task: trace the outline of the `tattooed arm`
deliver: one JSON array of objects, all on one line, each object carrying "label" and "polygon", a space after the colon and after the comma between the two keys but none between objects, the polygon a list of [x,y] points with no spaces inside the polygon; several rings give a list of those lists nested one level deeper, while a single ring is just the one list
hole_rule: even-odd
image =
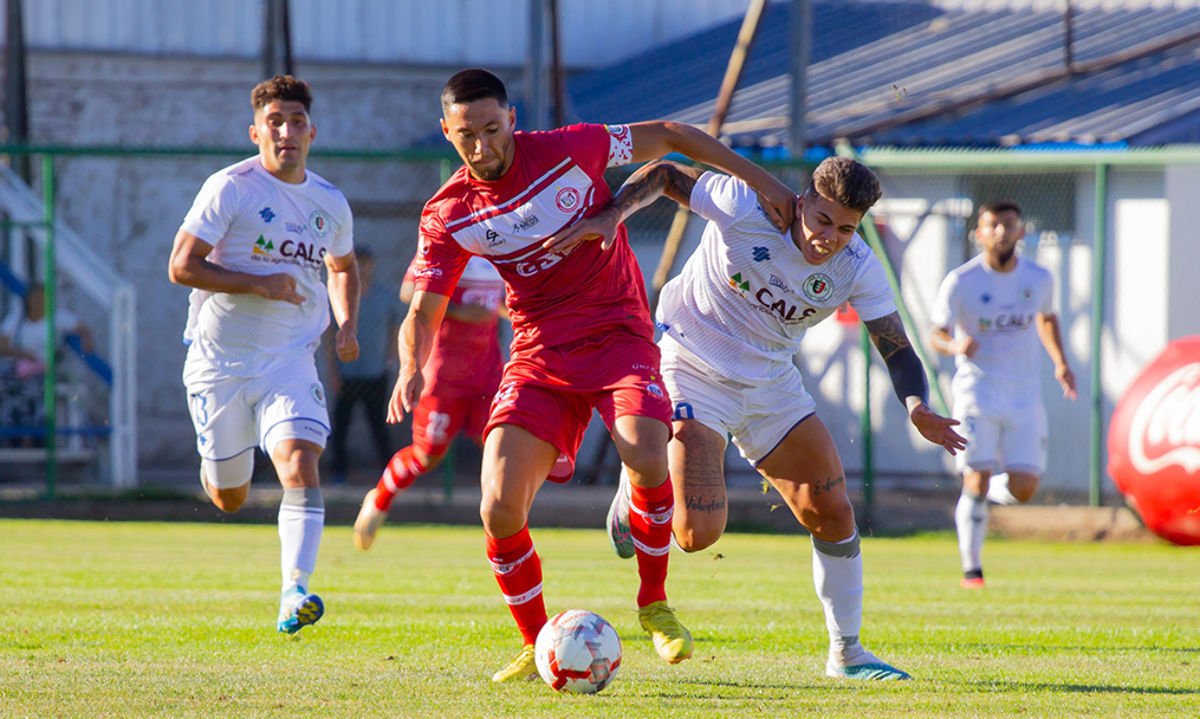
[{"label": "tattooed arm", "polygon": [[613,197],[607,208],[589,218],[583,219],[543,243],[544,248],[564,255],[582,242],[600,239],[602,249],[607,250],[612,244],[616,235],[618,225],[638,210],[649,205],[664,195],[685,207],[689,207],[691,192],[704,170],[668,161],[659,160],[645,164],[632,174]]},{"label": "tattooed arm", "polygon": [[898,313],[894,312],[881,318],[865,322],[872,340],[887,366],[895,392],[908,411],[911,422],[926,439],[943,447],[952,454],[965,447],[966,441],[951,428],[960,422],[936,414],[928,405],[928,389],[923,366],[909,342]]}]

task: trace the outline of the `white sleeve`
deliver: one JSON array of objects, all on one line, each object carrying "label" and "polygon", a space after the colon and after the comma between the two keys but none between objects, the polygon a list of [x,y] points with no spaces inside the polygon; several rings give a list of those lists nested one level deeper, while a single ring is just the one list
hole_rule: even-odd
[{"label": "white sleeve", "polygon": [[1055,310],[1054,296],[1055,292],[1055,283],[1053,277],[1049,271],[1044,270],[1042,274],[1042,280],[1045,286],[1041,305],[1038,311],[1044,315],[1049,315],[1054,314]]},{"label": "white sleeve", "polygon": [[952,329],[957,319],[956,307],[957,303],[955,297],[958,284],[956,275],[952,273],[945,278],[940,286],[931,309],[930,322],[934,327]]},{"label": "white sleeve", "polygon": [[14,335],[23,313],[23,305],[18,302],[0,324],[0,335],[7,337],[15,343],[16,339]]},{"label": "white sleeve", "polygon": [[889,284],[881,262],[872,250],[868,250],[867,259],[857,277],[854,288],[849,296],[848,301],[863,322],[881,318],[896,311],[892,290]]},{"label": "white sleeve", "polygon": [[212,245],[216,245],[225,235],[238,209],[237,187],[227,175],[221,173],[209,177],[197,195],[192,206],[180,227],[182,231],[187,232]]},{"label": "white sleeve", "polygon": [[348,203],[341,195],[342,206],[339,210],[339,215],[336,232],[330,243],[330,251],[334,257],[340,257],[350,254],[353,250],[353,217]]},{"label": "white sleeve", "polygon": [[744,181],[731,176],[713,172],[705,172],[696,182],[689,198],[690,209],[701,217],[714,223],[723,229],[744,218],[758,208],[757,194]]}]

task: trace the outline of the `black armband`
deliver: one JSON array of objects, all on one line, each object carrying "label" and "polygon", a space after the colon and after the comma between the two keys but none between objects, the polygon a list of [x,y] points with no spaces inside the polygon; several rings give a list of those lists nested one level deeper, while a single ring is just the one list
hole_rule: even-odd
[{"label": "black armband", "polygon": [[923,365],[912,347],[908,345],[899,349],[885,360],[894,390],[901,403],[907,407],[907,397],[912,396],[920,397],[924,403],[928,404],[928,386]]}]

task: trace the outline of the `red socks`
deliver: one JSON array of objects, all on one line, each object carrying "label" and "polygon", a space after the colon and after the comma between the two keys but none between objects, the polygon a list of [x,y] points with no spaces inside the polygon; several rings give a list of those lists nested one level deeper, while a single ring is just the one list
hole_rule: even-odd
[{"label": "red socks", "polygon": [[524,644],[534,644],[541,628],[548,621],[542,591],[542,572],[539,558],[534,548],[527,525],[514,535],[500,540],[486,534],[486,550],[489,561],[506,603],[522,635]]},{"label": "red socks", "polygon": [[665,587],[671,539],[674,496],[670,480],[657,487],[653,488],[643,488],[631,485],[630,529],[635,544],[639,576],[641,581],[637,598],[639,608],[656,601],[666,601]]},{"label": "red socks", "polygon": [[376,486],[375,504],[378,509],[386,512],[390,507],[395,495],[407,489],[417,477],[428,470],[417,458],[411,445],[396,452],[389,462]]}]

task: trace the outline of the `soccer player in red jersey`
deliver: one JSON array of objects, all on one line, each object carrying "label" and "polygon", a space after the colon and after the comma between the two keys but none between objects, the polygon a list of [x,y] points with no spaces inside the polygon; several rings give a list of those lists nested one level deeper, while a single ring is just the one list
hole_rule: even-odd
[{"label": "soccer player in red jersey", "polygon": [[[418,405],[413,413],[412,444],[396,452],[386,466],[376,487],[367,493],[354,526],[354,542],[359,549],[369,549],[396,495],[411,485],[416,478],[439,465],[455,436],[461,431],[477,443],[481,444],[491,401],[498,387],[502,368],[498,322],[504,311],[505,285],[495,268],[483,258],[475,256],[468,263],[452,295],[429,358],[423,368],[424,388]],[[405,303],[413,300],[413,262],[405,276],[400,295]]]},{"label": "soccer player in red jersey", "polygon": [[665,121],[622,125],[575,125],[548,132],[514,132],[516,119],[501,81],[486,70],[468,69],[451,77],[442,94],[442,130],[465,163],[425,205],[421,222],[414,297],[400,333],[401,373],[389,404],[389,421],[398,422],[416,407],[424,383],[421,371],[458,278],[471,255],[482,255],[496,266],[508,287],[507,304],[514,331],[512,350],[485,431],[481,510],[488,556],[501,591],[522,635],[524,647],[515,659],[493,676],[494,682],[523,679],[535,673],[533,644],[547,617],[542,594],[542,570],[528,530],[527,517],[534,496],[560,457],[572,463],[593,408],[604,418],[631,480],[631,526],[639,572],[638,617],[661,657],[672,664],[690,657],[692,640],[666,603],[665,584],[674,499],[668,477],[666,444],[670,436],[671,404],[663,388],[643,280],[622,226],[611,243],[587,243],[562,254],[544,249],[543,243],[571,224],[602,210],[612,195],[602,176],[606,168],[678,153],[743,178],[760,196],[763,209],[782,230],[791,224],[796,195],[773,176],[693,127]]}]

